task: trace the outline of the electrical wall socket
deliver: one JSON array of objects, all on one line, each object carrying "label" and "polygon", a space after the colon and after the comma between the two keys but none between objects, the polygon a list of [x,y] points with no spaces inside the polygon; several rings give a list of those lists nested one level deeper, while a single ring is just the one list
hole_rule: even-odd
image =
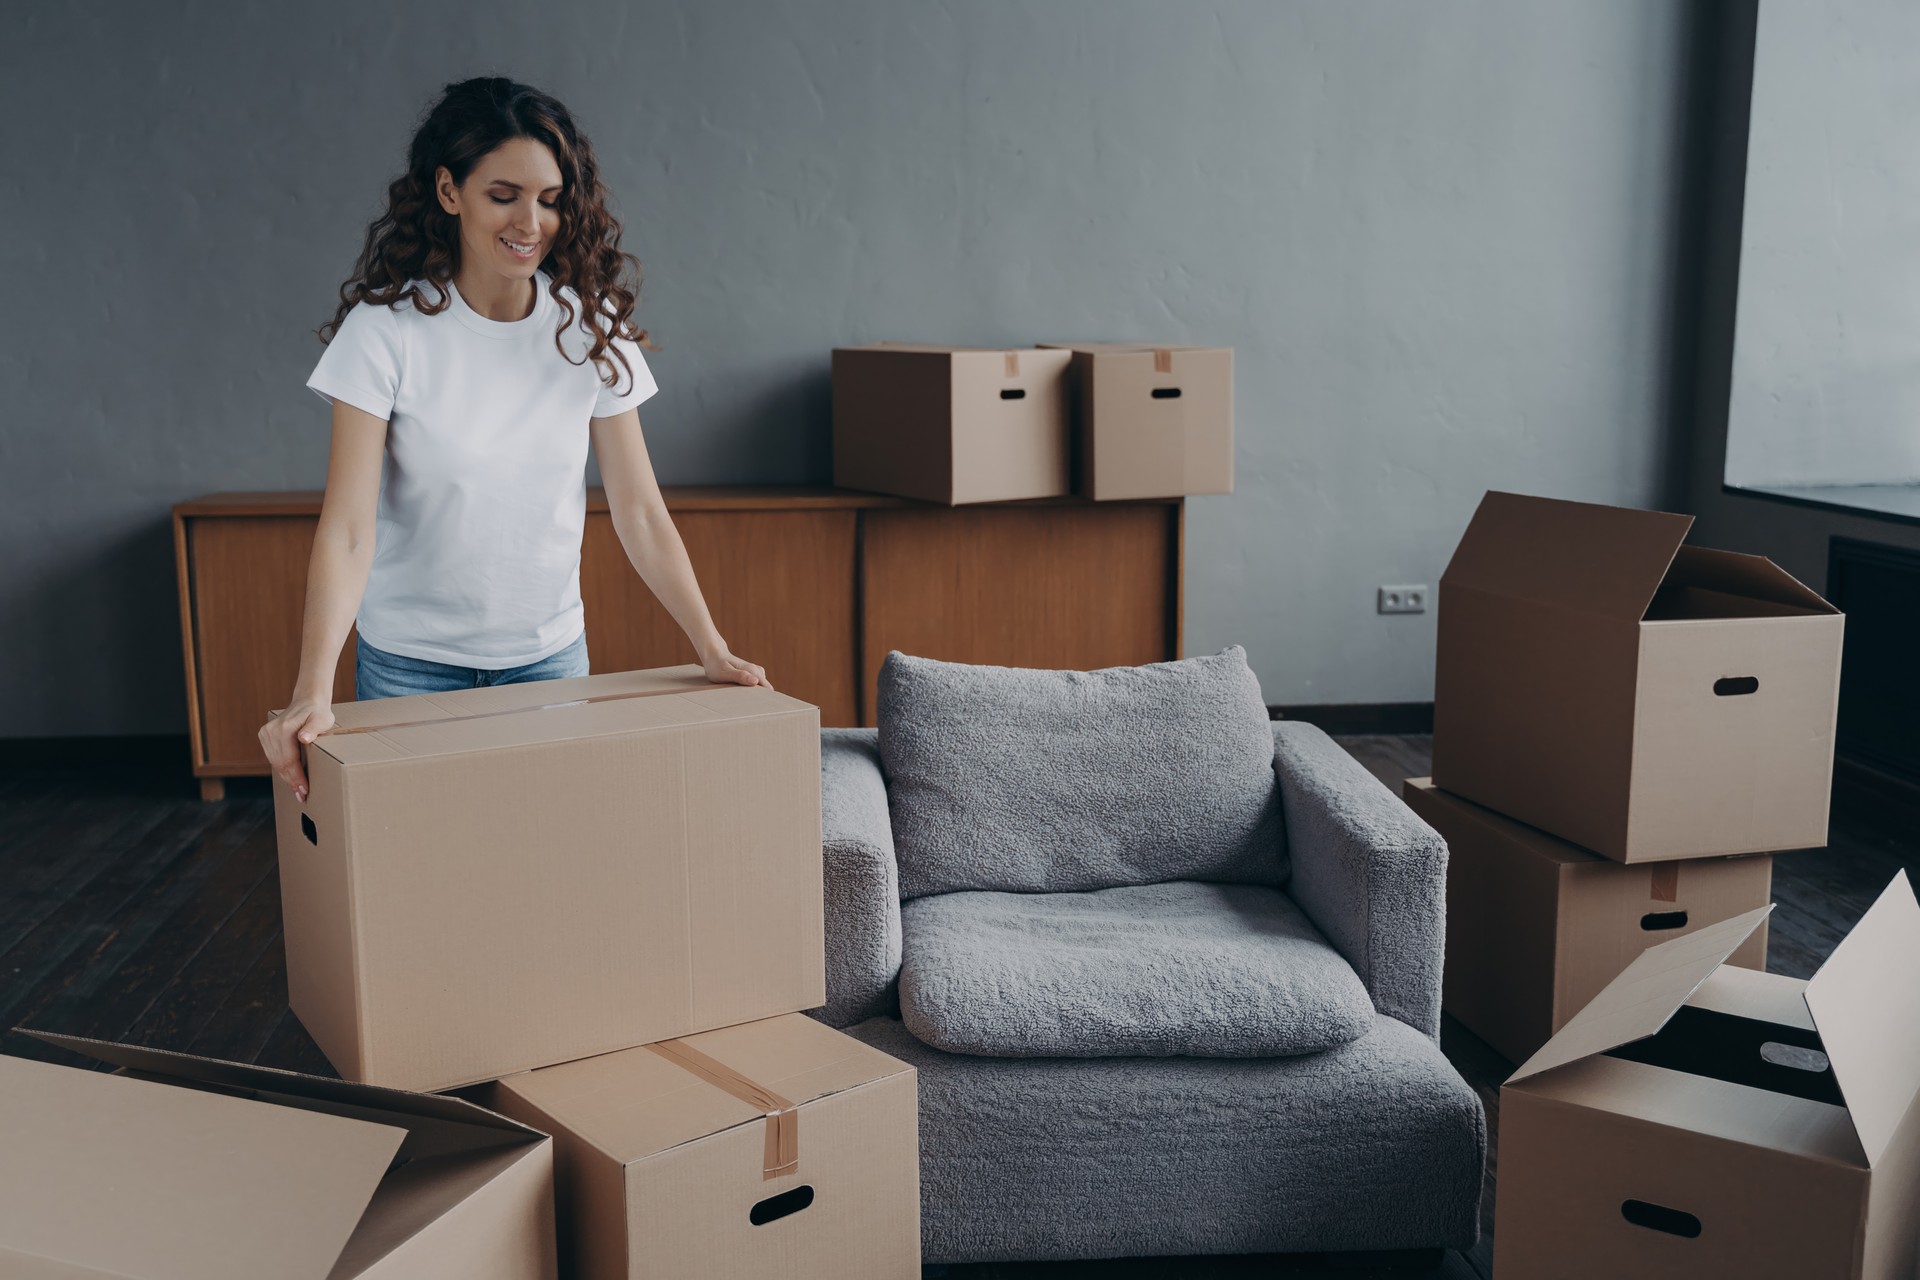
[{"label": "electrical wall socket", "polygon": [[1378,614],[1418,614],[1426,612],[1429,590],[1428,585],[1394,585],[1378,587],[1377,610]]}]

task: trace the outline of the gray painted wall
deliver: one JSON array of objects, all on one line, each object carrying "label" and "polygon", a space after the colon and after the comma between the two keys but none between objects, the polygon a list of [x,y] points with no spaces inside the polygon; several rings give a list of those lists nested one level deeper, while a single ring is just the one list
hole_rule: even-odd
[{"label": "gray painted wall", "polygon": [[[1911,6],[1895,0],[1855,0],[1814,6],[1746,1],[1727,5],[1729,19],[1719,48],[1712,113],[1698,395],[1690,434],[1695,442],[1686,509],[1698,514],[1692,541],[1767,556],[1817,590],[1826,590],[1829,540],[1836,535],[1920,550],[1920,526],[1792,505],[1723,490],[1723,481],[1778,474],[1781,458],[1811,478],[1864,474],[1884,483],[1896,472],[1856,473],[1853,457],[1887,466],[1919,437],[1920,313],[1896,291],[1920,286],[1920,238],[1895,246],[1876,240],[1898,220],[1913,225],[1915,210],[1889,204],[1898,189],[1920,198],[1920,157],[1914,156],[1908,118],[1882,115],[1861,105],[1912,96],[1920,35]],[[1875,272],[1855,252],[1849,229],[1858,230],[1881,256]]]},{"label": "gray painted wall", "polygon": [[0,317],[0,646],[0,736],[165,733],[185,728],[168,505],[217,489],[318,488],[325,478],[327,407],[302,386],[321,348],[315,337],[419,112],[447,79],[504,72],[567,100],[595,141],[632,249],[648,267],[640,315],[664,347],[652,361],[663,390],[642,415],[663,483],[825,481],[828,349],[883,337],[1010,345],[1083,336],[1229,344],[1238,350],[1238,492],[1189,504],[1188,652],[1245,644],[1271,702],[1398,701],[1430,698],[1434,618],[1375,616],[1377,584],[1433,582],[1487,486],[1644,505],[1670,490],[1668,418],[1682,6],[1667,4],[1145,2],[1137,0],[614,3],[111,6],[33,1],[0,17],[0,107],[11,124],[0,179],[0,258],[14,303]]}]

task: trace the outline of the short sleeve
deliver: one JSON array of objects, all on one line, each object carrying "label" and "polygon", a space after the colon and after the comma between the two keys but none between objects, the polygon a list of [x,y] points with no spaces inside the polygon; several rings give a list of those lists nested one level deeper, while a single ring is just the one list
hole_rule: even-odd
[{"label": "short sleeve", "polygon": [[[614,416],[639,405],[655,394],[658,389],[639,345],[630,339],[616,335],[612,340],[607,354],[614,382],[614,386],[606,386],[605,375],[597,373],[602,379],[597,400],[591,416],[597,418]],[[621,369],[618,361],[610,358],[613,347],[625,354],[632,375]]]},{"label": "short sleeve", "polygon": [[343,401],[384,420],[390,419],[399,388],[402,367],[401,334],[397,317],[390,307],[361,301],[348,312],[322,354],[306,385],[328,402]]}]

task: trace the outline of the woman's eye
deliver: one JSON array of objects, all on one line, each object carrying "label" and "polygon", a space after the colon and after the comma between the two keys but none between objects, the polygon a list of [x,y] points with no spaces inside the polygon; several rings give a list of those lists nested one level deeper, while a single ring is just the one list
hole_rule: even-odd
[{"label": "woman's eye", "polygon": [[[508,205],[515,202],[512,198],[491,197],[494,203],[501,205]],[[550,209],[557,208],[557,202],[549,202],[541,201],[542,207]]]}]

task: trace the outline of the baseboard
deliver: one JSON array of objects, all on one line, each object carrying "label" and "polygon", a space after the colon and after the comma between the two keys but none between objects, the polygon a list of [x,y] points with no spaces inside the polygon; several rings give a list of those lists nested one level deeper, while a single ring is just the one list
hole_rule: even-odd
[{"label": "baseboard", "polygon": [[1346,734],[1431,734],[1433,726],[1433,702],[1399,703],[1311,704],[1269,707],[1270,716],[1275,719],[1301,720],[1316,725],[1329,733]]},{"label": "baseboard", "polygon": [[105,767],[189,770],[192,752],[187,734],[21,738],[0,738],[0,769],[71,769]]},{"label": "baseboard", "polygon": [[1843,806],[1850,815],[1875,820],[1898,832],[1907,833],[1920,824],[1920,785],[1907,777],[1887,771],[1840,752],[1834,760],[1833,798],[1836,809]]}]

